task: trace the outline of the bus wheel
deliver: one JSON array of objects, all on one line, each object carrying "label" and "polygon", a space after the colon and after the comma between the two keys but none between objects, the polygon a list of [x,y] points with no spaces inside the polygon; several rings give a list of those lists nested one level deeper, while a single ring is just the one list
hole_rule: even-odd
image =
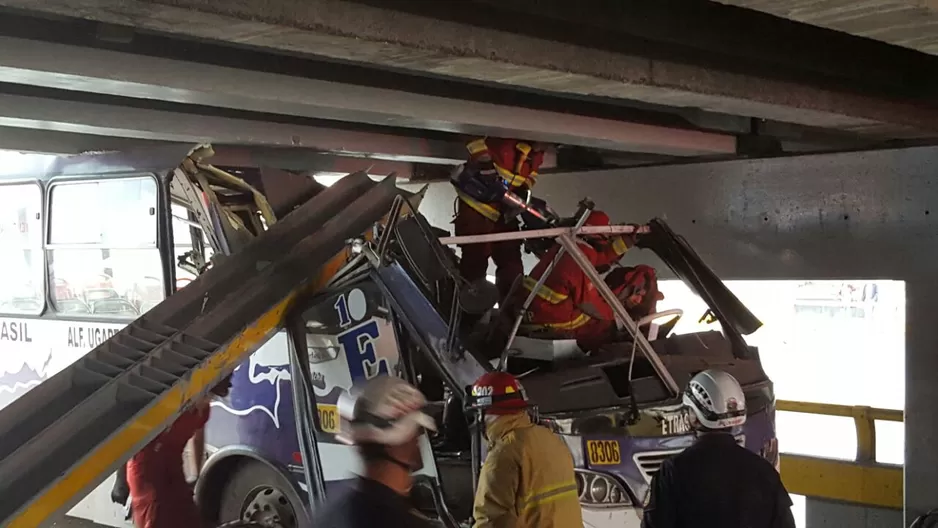
[{"label": "bus wheel", "polygon": [[291,485],[283,475],[261,462],[253,460],[246,460],[237,466],[225,484],[220,503],[219,518],[225,521],[239,521],[266,526],[285,528],[296,528],[301,525],[298,522],[298,514],[305,517],[304,506]]}]

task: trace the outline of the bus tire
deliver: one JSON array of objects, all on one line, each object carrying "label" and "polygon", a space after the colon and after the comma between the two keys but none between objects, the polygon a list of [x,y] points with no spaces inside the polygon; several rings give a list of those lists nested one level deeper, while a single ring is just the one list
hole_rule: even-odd
[{"label": "bus tire", "polygon": [[291,528],[309,525],[309,517],[304,501],[297,492],[295,487],[283,473],[258,460],[246,458],[237,463],[230,471],[222,486],[218,504],[218,520],[224,523],[238,520],[262,522],[276,518],[276,522],[285,528]]}]

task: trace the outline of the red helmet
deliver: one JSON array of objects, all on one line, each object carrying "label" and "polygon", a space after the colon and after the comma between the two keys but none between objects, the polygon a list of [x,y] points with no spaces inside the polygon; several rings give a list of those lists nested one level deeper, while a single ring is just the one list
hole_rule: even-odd
[{"label": "red helmet", "polygon": [[595,210],[591,211],[584,224],[584,225],[589,226],[610,226],[610,218],[604,211]]},{"label": "red helmet", "polygon": [[656,301],[663,300],[664,296],[658,288],[657,274],[655,269],[644,264],[629,268],[620,268],[611,272],[613,274],[609,281],[613,283],[621,283],[630,288],[637,294],[640,293],[643,297],[647,296]]},{"label": "red helmet", "polygon": [[656,270],[649,265],[639,264],[627,271],[625,275],[625,284],[636,286],[642,290],[649,291],[653,288],[657,295],[657,279]]},{"label": "red helmet", "polygon": [[499,371],[493,371],[482,375],[473,385],[469,397],[469,403],[471,408],[498,415],[518,413],[524,411],[528,406],[527,396],[520,382],[511,374]]}]

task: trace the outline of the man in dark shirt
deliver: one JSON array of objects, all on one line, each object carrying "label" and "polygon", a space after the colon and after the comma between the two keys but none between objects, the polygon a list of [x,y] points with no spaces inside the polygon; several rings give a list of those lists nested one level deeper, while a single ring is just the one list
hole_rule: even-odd
[{"label": "man in dark shirt", "polygon": [[434,525],[410,506],[409,495],[413,482],[412,473],[421,469],[422,459],[418,439],[425,429],[436,429],[433,419],[421,411],[426,404],[424,396],[415,388],[402,379],[391,376],[380,376],[341,396],[338,405],[342,426],[338,438],[344,442],[358,447],[364,463],[364,474],[355,481],[352,489],[329,502],[318,513],[311,526],[319,528],[428,528]]},{"label": "man in dark shirt", "polygon": [[690,411],[691,421],[699,436],[694,445],[662,464],[651,485],[649,504],[644,509],[643,528],[794,528],[795,524],[790,509],[792,503],[778,473],[772,465],[761,457],[738,445],[731,430],[743,424],[746,418],[745,396],[738,382],[726,372],[708,369],[694,376],[684,393],[683,401]]}]

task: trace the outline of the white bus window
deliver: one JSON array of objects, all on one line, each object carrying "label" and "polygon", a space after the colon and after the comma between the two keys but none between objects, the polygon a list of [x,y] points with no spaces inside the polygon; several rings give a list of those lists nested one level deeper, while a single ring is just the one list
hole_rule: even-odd
[{"label": "white bus window", "polygon": [[[725,281],[726,285],[765,325],[747,338],[747,343],[758,347],[765,371],[773,379],[777,399],[897,409],[904,409],[905,315],[905,287],[902,281],[877,280],[823,281]],[[856,449],[856,433],[851,419],[781,412],[777,415],[779,443],[781,451],[824,457],[854,459]],[[709,325],[697,321],[707,308],[681,281],[662,281],[661,290],[666,296],[657,309],[683,308],[685,313],[674,332],[683,333],[719,328],[719,324]],[[904,450],[900,425],[877,421],[877,460],[901,463]]]},{"label": "white bus window", "polygon": [[13,314],[38,314],[42,311],[44,303],[43,285],[42,228],[41,212],[42,208],[42,194],[39,185],[29,184],[0,185],[0,313]]},{"label": "white bus window", "polygon": [[122,319],[133,319],[163,299],[163,276],[159,253],[156,246],[156,221],[157,189],[156,182],[149,177],[65,183],[53,185],[50,196],[49,263],[55,311],[63,314]]},{"label": "white bus window", "polygon": [[176,290],[181,289],[193,281],[197,275],[190,270],[179,265],[179,258],[187,254],[187,262],[192,262],[192,256],[188,254],[194,250],[197,242],[201,239],[203,258],[207,261],[211,258],[213,251],[201,228],[197,227],[189,218],[189,210],[181,205],[173,204],[171,208],[172,212],[172,223],[174,246],[174,262],[176,266]]}]

